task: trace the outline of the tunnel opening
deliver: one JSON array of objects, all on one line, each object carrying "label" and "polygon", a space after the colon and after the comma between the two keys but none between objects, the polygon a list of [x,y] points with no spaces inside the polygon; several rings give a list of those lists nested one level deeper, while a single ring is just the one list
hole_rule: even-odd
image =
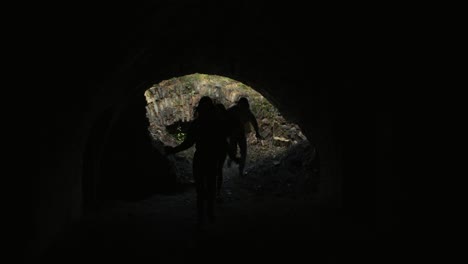
[{"label": "tunnel opening", "polygon": [[[320,165],[317,150],[309,141],[298,125],[287,120],[277,108],[260,93],[251,87],[233,79],[224,76],[194,73],[165,80],[153,85],[144,92],[146,100],[146,116],[149,122],[148,131],[151,136],[153,145],[162,153],[164,145],[175,146],[181,143],[185,138],[187,130],[194,118],[194,108],[202,96],[209,96],[213,99],[214,103],[221,104],[227,109],[235,105],[242,96],[249,100],[251,110],[257,121],[259,130],[263,138],[260,140],[255,137],[255,130],[252,124],[246,126],[247,154],[245,172],[246,177],[242,182],[232,183],[238,179],[237,165],[231,166],[229,159],[225,162],[223,169],[225,185],[229,194],[233,192],[229,189],[241,188],[254,195],[262,195],[266,193],[275,193],[279,195],[298,193],[312,195],[316,193],[320,179]],[[177,178],[178,185],[190,185],[194,183],[192,172],[192,158],[196,148],[192,148],[168,157]]]},{"label": "tunnel opening", "polygon": [[[317,201],[318,187],[321,183],[320,170],[321,163],[316,148],[303,133],[301,128],[284,115],[272,102],[253,88],[233,79],[217,75],[191,74],[160,81],[156,84],[148,83],[131,97],[127,97],[106,112],[97,122],[95,139],[90,145],[99,144],[99,149],[91,148],[88,153],[90,160],[97,159],[87,171],[93,184],[99,183],[90,197],[99,200],[100,204],[96,210],[96,215],[104,215],[106,219],[101,226],[104,230],[122,219],[126,221],[141,221],[139,232],[160,237],[167,248],[172,246],[165,243],[175,238],[185,239],[193,230],[191,224],[195,222],[196,194],[193,184],[191,163],[194,151],[193,147],[174,156],[164,156],[163,145],[176,145],[182,142],[194,116],[193,107],[197,105],[199,98],[205,95],[212,97],[215,103],[222,103],[227,108],[235,104],[240,97],[247,97],[251,103],[251,108],[258,121],[263,140],[257,140],[251,128],[248,136],[247,177],[240,179],[236,173],[236,166],[224,164],[223,203],[218,204],[220,223],[213,231],[219,238],[229,241],[254,236],[266,241],[275,236],[275,225],[288,225],[288,231],[280,232],[279,236],[286,237],[297,235],[312,237],[316,234],[304,233],[305,228],[311,226],[311,232],[320,231],[319,221],[329,221],[318,217]],[[92,227],[97,220],[90,214],[88,222]],[[115,236],[109,227],[104,236],[111,238]],[[99,175],[98,179],[91,179],[92,175]],[[131,236],[119,239],[132,240]],[[148,246],[140,243],[142,247]]]}]

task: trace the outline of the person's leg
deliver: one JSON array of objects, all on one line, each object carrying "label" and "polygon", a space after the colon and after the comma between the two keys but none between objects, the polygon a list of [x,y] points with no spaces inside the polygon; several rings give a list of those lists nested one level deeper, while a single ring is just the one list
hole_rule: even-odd
[{"label": "person's leg", "polygon": [[239,169],[239,176],[242,177],[244,176],[244,170],[246,162],[247,150],[247,144],[246,137],[244,136],[242,137],[240,137],[238,142],[240,150],[240,154]]},{"label": "person's leg", "polygon": [[220,155],[220,158],[217,169],[217,174],[216,191],[216,195],[219,199],[221,196],[221,192],[223,181],[223,169],[224,165],[227,155],[227,153],[224,153]]},{"label": "person's leg", "polygon": [[[214,202],[215,204],[216,194],[217,174],[217,170],[214,168],[211,172],[207,173],[206,184],[207,182],[207,198],[206,196],[207,204],[207,215],[209,220],[213,223],[215,221]],[[215,166],[218,164],[214,164]]]},{"label": "person's leg", "polygon": [[205,200],[206,198],[204,194],[205,192],[205,185],[204,178],[202,174],[202,164],[200,164],[200,160],[195,153],[195,156],[193,160],[193,175],[195,183],[196,190],[197,218],[198,225],[203,225],[204,223],[204,206]]},{"label": "person's leg", "polygon": [[[237,144],[238,146],[237,138],[235,137],[230,137],[228,141],[228,149],[229,147],[231,152],[232,151],[235,157],[237,154]],[[228,158],[227,167],[229,168],[231,167],[232,159],[230,158]]]}]

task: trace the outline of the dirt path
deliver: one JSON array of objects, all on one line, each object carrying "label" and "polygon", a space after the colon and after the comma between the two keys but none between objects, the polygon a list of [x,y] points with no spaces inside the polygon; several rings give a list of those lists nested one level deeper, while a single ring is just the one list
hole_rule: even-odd
[{"label": "dirt path", "polygon": [[[196,216],[195,193],[193,188],[173,195],[155,195],[149,199],[133,203],[116,201],[106,205],[97,213],[84,219],[59,245],[55,246],[44,262],[56,262],[75,263],[98,259],[106,262],[125,259],[145,263],[143,259],[187,260],[197,256],[202,259],[211,258],[216,259],[218,255],[240,258],[248,256],[265,259],[265,253],[269,256],[298,257],[297,253],[289,256],[290,248],[311,250],[317,251],[316,254],[324,254],[320,248],[324,246],[323,241],[355,239],[372,239],[365,227],[339,216],[330,210],[321,208],[314,200],[314,195],[299,194],[288,191],[287,187],[283,191],[267,192],[254,184],[262,181],[253,171],[244,179],[239,179],[235,173],[235,168],[225,169],[224,202],[216,204],[217,221],[202,230],[196,228]],[[322,255],[328,259],[329,255]]]}]

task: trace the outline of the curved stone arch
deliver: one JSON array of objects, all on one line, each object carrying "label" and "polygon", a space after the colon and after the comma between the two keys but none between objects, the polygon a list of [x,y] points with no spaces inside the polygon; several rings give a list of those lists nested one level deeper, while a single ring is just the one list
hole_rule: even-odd
[{"label": "curved stone arch", "polygon": [[[289,90],[298,91],[304,84],[295,82],[290,79],[283,79],[268,69],[256,70],[254,65],[247,64],[243,66],[246,70],[233,72],[228,68],[224,68],[220,66],[231,63],[223,60],[210,61],[204,61],[199,64],[189,58],[182,60],[175,59],[166,63],[164,68],[160,68],[161,61],[148,59],[142,64],[136,63],[123,74],[119,75],[112,83],[120,87],[134,97],[144,101],[144,93],[151,84],[160,82],[176,76],[182,76],[198,72],[211,75],[218,75],[230,78],[250,86],[265,97],[272,105],[276,107],[287,120],[298,124],[311,144],[315,147],[320,156],[320,166],[321,180],[318,193],[321,201],[332,204],[332,206],[340,206],[341,202],[342,177],[341,170],[340,149],[333,136],[333,126],[332,122],[333,114],[327,107],[326,89],[330,87],[318,86],[316,90],[311,90],[314,96],[306,98],[301,94],[288,93]],[[295,103],[294,100],[310,100],[309,109],[299,109]],[[120,98],[120,103],[125,104],[129,99],[127,94]],[[182,67],[187,60],[193,62],[191,67]],[[305,114],[308,122],[303,122],[304,116]],[[314,124],[313,128],[310,124]]]},{"label": "curved stone arch", "polygon": [[[329,204],[331,206],[341,206],[342,177],[341,170],[340,149],[333,135],[333,131],[332,114],[326,106],[326,101],[320,97],[310,98],[310,108],[305,111],[300,111],[303,109],[291,109],[294,103],[288,95],[287,91],[278,93],[278,91],[285,91],[280,87],[288,87],[289,83],[280,81],[266,75],[260,76],[251,76],[239,74],[232,74],[216,71],[212,71],[205,74],[221,75],[236,80],[249,86],[264,96],[273,106],[277,108],[288,121],[297,123],[309,141],[315,148],[318,155],[320,155],[320,182],[318,194],[318,198],[321,202]],[[307,122],[303,122],[303,114],[307,115]],[[307,125],[311,123],[314,123],[314,128]],[[316,121],[309,121],[314,118]]]}]

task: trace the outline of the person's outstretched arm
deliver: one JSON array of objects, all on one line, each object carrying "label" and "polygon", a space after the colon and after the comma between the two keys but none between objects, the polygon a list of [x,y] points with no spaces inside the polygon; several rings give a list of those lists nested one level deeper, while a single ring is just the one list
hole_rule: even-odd
[{"label": "person's outstretched arm", "polygon": [[255,116],[254,115],[250,110],[249,113],[249,119],[254,128],[256,135],[257,138],[262,139],[264,138],[260,135],[259,131],[259,128],[258,123]]},{"label": "person's outstretched arm", "polygon": [[187,149],[194,145],[195,141],[195,130],[193,126],[194,125],[192,125],[187,133],[185,140],[182,143],[175,147],[167,146],[165,148],[165,153],[168,154],[174,154]]}]

